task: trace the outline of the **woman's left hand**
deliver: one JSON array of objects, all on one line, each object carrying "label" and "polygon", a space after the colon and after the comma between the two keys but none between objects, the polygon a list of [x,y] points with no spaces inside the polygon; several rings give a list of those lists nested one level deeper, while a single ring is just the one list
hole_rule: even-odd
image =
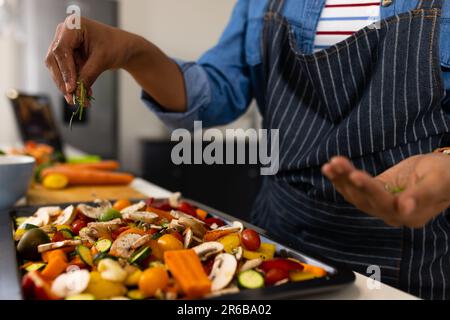
[{"label": "woman's left hand", "polygon": [[413,228],[420,228],[424,226],[432,219],[450,206],[450,156],[438,153],[415,156],[408,158],[379,175],[375,177],[355,168],[347,158],[341,157],[336,157],[322,167],[322,172],[333,184],[346,200],[354,205],[359,209],[369,214],[380,218],[390,225],[395,226],[405,226]]}]

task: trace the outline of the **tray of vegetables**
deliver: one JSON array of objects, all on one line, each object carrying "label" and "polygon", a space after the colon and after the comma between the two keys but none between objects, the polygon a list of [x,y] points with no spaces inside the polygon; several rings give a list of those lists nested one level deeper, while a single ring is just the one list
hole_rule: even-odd
[{"label": "tray of vegetables", "polygon": [[344,267],[329,261],[287,246],[263,230],[213,209],[181,197],[178,192],[168,199],[149,199],[145,201],[120,200],[113,203],[104,199],[94,202],[42,207],[21,207],[0,216],[0,299],[70,300],[125,299],[141,300],[152,299],[168,300],[187,299],[281,299],[294,298],[309,294],[338,289],[353,282],[355,278],[353,273]]}]

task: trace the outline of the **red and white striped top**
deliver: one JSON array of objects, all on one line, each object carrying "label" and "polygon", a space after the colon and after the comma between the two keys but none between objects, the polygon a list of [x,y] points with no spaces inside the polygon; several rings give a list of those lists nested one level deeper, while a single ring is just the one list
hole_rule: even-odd
[{"label": "red and white striped top", "polygon": [[380,19],[380,14],[381,0],[327,0],[319,21],[314,46],[314,50],[317,51],[327,48],[347,38],[357,31],[371,24]]}]

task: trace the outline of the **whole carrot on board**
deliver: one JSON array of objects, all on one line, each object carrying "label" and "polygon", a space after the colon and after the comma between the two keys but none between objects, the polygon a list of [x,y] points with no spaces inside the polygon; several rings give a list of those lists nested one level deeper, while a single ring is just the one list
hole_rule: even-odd
[{"label": "whole carrot on board", "polygon": [[134,180],[134,176],[129,174],[97,170],[84,169],[84,170],[75,169],[64,167],[52,167],[43,170],[41,174],[42,179],[51,174],[60,174],[68,178],[68,184],[72,186],[95,185],[126,185],[130,184]]},{"label": "whole carrot on board", "polygon": [[97,162],[93,163],[77,164],[65,164],[57,165],[56,167],[60,168],[64,168],[80,170],[88,169],[89,170],[115,171],[119,169],[120,165],[117,161],[111,160],[106,160],[104,161]]}]

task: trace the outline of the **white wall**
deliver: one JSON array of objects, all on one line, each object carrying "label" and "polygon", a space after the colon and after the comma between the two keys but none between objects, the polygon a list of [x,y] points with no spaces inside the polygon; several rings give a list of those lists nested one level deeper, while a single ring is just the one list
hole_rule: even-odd
[{"label": "white wall", "polygon": [[[161,49],[171,56],[187,60],[195,60],[205,51],[216,43],[228,22],[236,0],[121,0],[119,11],[120,15],[119,20],[122,28],[141,35],[158,45]],[[140,88],[126,72],[121,72],[120,83],[119,119],[120,127],[120,157],[125,167],[139,172],[141,159],[139,142],[140,138],[163,139],[168,138],[168,132],[161,123],[144,105],[140,99]],[[233,126],[246,127],[252,125],[253,119],[248,117]]]},{"label": "white wall", "polygon": [[8,89],[16,86],[18,81],[17,77],[16,68],[18,64],[16,57],[17,57],[16,53],[18,48],[17,44],[11,36],[7,35],[0,35],[0,144],[5,146],[14,145],[20,142],[19,135],[14,116],[12,106],[11,108],[10,103],[6,97],[5,93]]}]

